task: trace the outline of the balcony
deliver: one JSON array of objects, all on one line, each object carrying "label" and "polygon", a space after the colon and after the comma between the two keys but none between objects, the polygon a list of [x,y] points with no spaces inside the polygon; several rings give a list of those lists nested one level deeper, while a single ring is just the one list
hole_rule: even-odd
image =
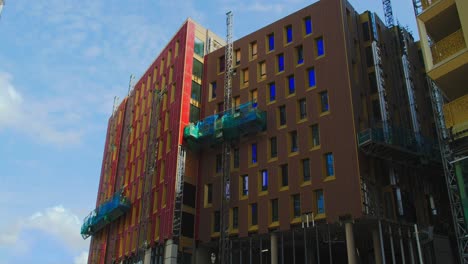
[{"label": "balcony", "polygon": [[434,65],[440,62],[449,57],[466,48],[466,44],[464,38],[461,28],[453,33],[437,42],[431,45],[431,51]]},{"label": "balcony", "polygon": [[84,240],[85,239],[93,235],[100,230],[110,223],[126,213],[130,208],[130,201],[124,196],[120,193],[116,193],[112,198],[106,201],[94,210],[84,219],[83,224],[81,228],[81,234]]},{"label": "balcony", "polygon": [[243,136],[266,130],[266,112],[258,109],[256,102],[248,102],[228,111],[209,116],[195,123],[189,124],[184,130],[184,138],[188,144],[188,145],[192,147],[204,145],[215,145],[224,141],[237,139]]},{"label": "balcony", "polygon": [[468,136],[468,94],[465,95],[449,103],[444,105],[443,108],[446,126],[450,131],[453,139],[460,139],[464,137]]},{"label": "balcony", "polygon": [[440,161],[440,155],[438,145],[434,142],[427,138],[420,138],[420,144],[418,144],[413,132],[404,128],[390,127],[388,138],[385,138],[383,128],[378,126],[362,130],[358,135],[358,145],[361,151],[368,155],[384,159],[406,164],[418,165],[425,161]]}]

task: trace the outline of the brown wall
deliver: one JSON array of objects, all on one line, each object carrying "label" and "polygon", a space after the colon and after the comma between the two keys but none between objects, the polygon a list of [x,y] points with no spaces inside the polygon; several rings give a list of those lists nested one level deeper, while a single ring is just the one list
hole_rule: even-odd
[{"label": "brown wall", "polygon": [[[242,139],[234,144],[240,148],[240,170],[231,172],[231,206],[239,206],[239,236],[246,236],[248,232],[248,205],[254,202],[258,202],[258,232],[263,233],[267,232],[270,218],[269,207],[270,199],[279,198],[279,229],[286,230],[291,227],[290,214],[292,210],[291,195],[301,193],[301,213],[315,212],[315,203],[314,190],[323,189],[325,200],[326,221],[335,222],[340,215],[350,214],[358,218],[361,214],[360,184],[358,175],[356,141],[353,125],[353,112],[351,106],[347,59],[342,20],[346,12],[341,10],[341,1],[323,0],[282,19],[239,40],[234,43],[234,50],[241,48],[241,63],[236,67],[237,73],[233,78],[233,97],[240,96],[241,104],[250,100],[250,91],[258,89],[258,108],[267,111],[267,130],[257,135]],[[205,241],[210,239],[212,228],[213,211],[219,209],[221,197],[219,182],[222,176],[215,173],[216,154],[221,152],[220,148],[208,148],[200,153],[200,170],[201,184],[198,189],[202,191],[205,184],[213,183],[213,203],[211,207],[204,208],[203,193],[199,197],[199,239]],[[224,55],[224,48],[205,56],[206,73],[203,87],[204,91],[203,114],[207,116],[214,113],[223,99],[222,91],[224,75],[218,73],[218,59]],[[323,161],[323,155],[328,152],[333,152],[336,180],[325,181]],[[321,145],[318,149],[309,149],[310,130],[309,126],[316,123],[320,125]],[[258,176],[261,169],[267,169],[269,174],[269,186],[267,195],[258,196]],[[302,175],[300,161],[305,158],[310,158],[311,176],[311,185],[301,186]],[[289,190],[279,191],[280,164],[289,163]],[[239,201],[239,175],[249,174],[249,198]],[[268,161],[268,139],[275,135],[278,140],[278,160]],[[288,134],[292,130],[297,130],[299,150],[297,154],[291,155],[288,150]],[[319,115],[319,93],[323,91],[328,91],[330,112],[324,115]],[[304,97],[307,102],[307,117],[305,121],[297,122],[297,101]],[[286,105],[287,113],[287,125],[283,128],[278,128],[277,119],[277,110],[280,105]],[[254,141],[258,146],[258,163],[254,166],[249,166],[249,147]],[[315,39],[322,36],[325,44],[325,55],[318,58],[315,54]],[[268,83],[276,82],[276,102],[267,105]],[[295,77],[296,94],[287,96],[286,79],[292,73]],[[308,88],[307,68],[315,67],[317,84],[315,88]],[[257,76],[257,64],[266,60],[267,70],[266,80],[258,81]],[[285,60],[285,72],[276,74],[276,56],[284,52]],[[303,18],[311,16],[313,30],[311,35],[303,36]],[[266,36],[274,31],[275,37],[275,50],[266,54]],[[295,47],[303,45],[304,55],[304,64],[298,66],[295,62]],[[293,27],[293,42],[287,45],[284,44],[284,28],[287,24]],[[249,85],[245,88],[240,88],[240,77],[244,68],[249,68]],[[249,43],[257,40],[258,54],[256,59],[249,60]],[[217,81],[217,98],[209,102],[209,83]]]}]

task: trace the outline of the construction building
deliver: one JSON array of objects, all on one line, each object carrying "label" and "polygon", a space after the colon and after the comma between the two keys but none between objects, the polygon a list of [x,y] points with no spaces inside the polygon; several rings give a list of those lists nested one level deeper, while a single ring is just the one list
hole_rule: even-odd
[{"label": "construction building", "polygon": [[85,220],[81,232],[84,238],[92,236],[88,263],[346,263],[397,263],[425,261],[435,263],[452,263],[451,218],[444,178],[430,96],[431,85],[427,83],[420,46],[404,28],[385,24],[372,12],[357,13],[346,0],[321,0],[231,43],[228,37],[226,42],[189,19],[179,30],[113,113],[109,122],[96,207]]},{"label": "construction building", "polygon": [[434,106],[435,118],[441,146],[442,159],[444,167],[457,239],[461,263],[468,263],[468,199],[467,195],[468,175],[468,53],[468,2],[461,0],[441,0],[437,1],[423,0],[413,0],[421,41],[421,48],[431,89],[431,95]]},{"label": "construction building", "polygon": [[[109,120],[101,174],[95,210],[85,219],[81,231],[84,238],[92,235],[88,263],[162,263],[176,263],[178,248],[185,248],[189,253],[194,244],[193,240],[195,209],[197,160],[190,153],[186,155],[182,143],[184,126],[199,119],[201,98],[201,87],[203,76],[203,59],[205,54],[223,45],[225,41],[188,18],[135,85],[130,85],[128,96],[115,109]],[[182,253],[179,258],[185,258]]]},{"label": "construction building", "polygon": [[[203,83],[202,111],[204,119],[186,128],[185,138],[190,151],[197,152],[200,162],[199,168],[196,228],[197,252],[194,263],[207,263],[212,253],[226,263],[330,263],[372,263],[424,261],[451,263],[452,255],[449,237],[451,221],[445,185],[428,87],[419,46],[405,29],[399,26],[387,26],[373,13],[358,14],[347,1],[322,0],[233,42],[232,110],[224,111],[225,49],[219,49],[205,56],[205,71]],[[230,186],[223,186],[223,146],[226,142],[231,145]],[[229,255],[219,256],[219,241],[226,227],[229,233]],[[222,199],[229,193],[228,211],[222,208]]]}]

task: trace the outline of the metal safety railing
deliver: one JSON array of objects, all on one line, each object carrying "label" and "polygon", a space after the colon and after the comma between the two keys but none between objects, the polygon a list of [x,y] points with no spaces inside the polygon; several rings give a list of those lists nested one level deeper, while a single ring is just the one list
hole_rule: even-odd
[{"label": "metal safety railing", "polygon": [[127,212],[130,208],[130,201],[120,192],[115,194],[112,198],[106,201],[98,207],[91,212],[84,220],[81,229],[81,236],[85,239],[97,232],[111,222],[115,220]]}]

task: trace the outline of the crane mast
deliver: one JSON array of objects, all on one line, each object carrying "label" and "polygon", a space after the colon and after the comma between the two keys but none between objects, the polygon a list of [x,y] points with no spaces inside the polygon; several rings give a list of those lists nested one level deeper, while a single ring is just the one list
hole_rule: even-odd
[{"label": "crane mast", "polygon": [[[220,217],[221,231],[219,247],[219,263],[229,263],[230,248],[229,237],[229,212],[230,190],[230,166],[231,146],[229,141],[224,141],[222,146],[223,150],[222,160],[223,164],[223,168],[222,189],[221,193],[222,197],[221,204],[221,212]],[[224,93],[224,112],[232,111],[232,84],[233,66],[232,68],[233,52],[232,27],[232,20],[233,16],[231,11],[226,13],[226,23],[227,29],[226,36],[225,59]]]}]

